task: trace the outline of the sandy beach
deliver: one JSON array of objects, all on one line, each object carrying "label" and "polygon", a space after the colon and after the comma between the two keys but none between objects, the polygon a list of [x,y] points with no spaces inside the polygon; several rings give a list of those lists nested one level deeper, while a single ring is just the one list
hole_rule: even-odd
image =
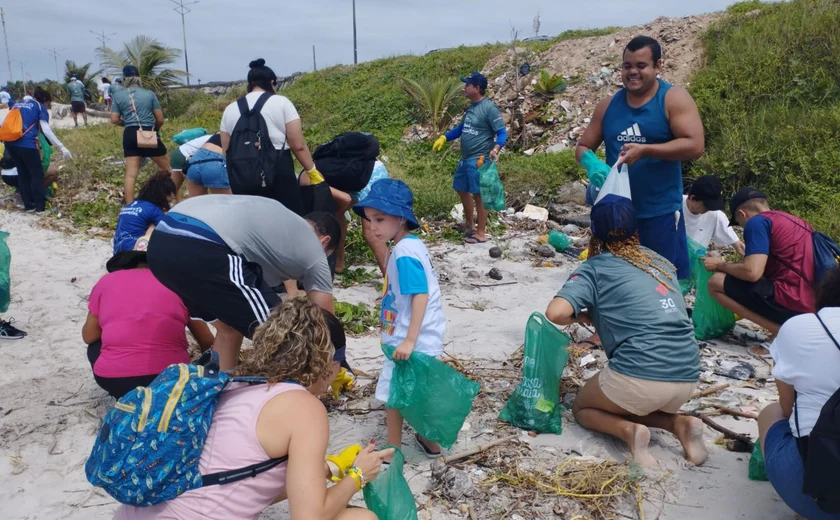
[{"label": "sandy beach", "polygon": [[[5,519],[110,519],[118,503],[85,481],[84,466],[101,418],[114,402],[94,383],[80,334],[90,289],[102,274],[112,246],[107,242],[45,229],[34,215],[0,210],[0,229],[10,233],[8,243],[12,252],[12,304],[3,319],[14,317],[18,326],[30,334],[21,341],[0,343],[0,352],[6,369],[0,372],[0,480],[0,516]],[[535,232],[509,232],[501,243],[506,253],[502,259],[492,260],[486,252],[492,244],[468,246],[440,243],[431,248],[442,286],[448,323],[446,353],[465,364],[494,366],[507,360],[522,344],[525,324],[532,311],[541,312],[577,263],[566,257],[555,257],[556,267],[534,267],[527,246],[537,237]],[[702,468],[685,462],[677,439],[661,431],[653,431],[652,449],[661,466],[646,473],[645,518],[740,519],[784,520],[794,517],[767,482],[752,482],[747,477],[748,453],[732,453],[713,443],[720,435],[707,428],[704,437],[712,455]],[[502,509],[514,506],[503,488],[489,488],[480,484],[493,468],[462,465],[475,483],[474,495],[446,502],[430,491],[430,463],[404,434],[407,476],[423,519],[469,518],[467,505],[479,509],[490,490]],[[509,445],[528,452],[549,472],[568,457],[624,461],[630,452],[618,442],[582,429],[566,412],[562,435],[519,436],[521,441]],[[384,413],[380,403],[355,397],[331,408],[331,449],[372,438],[385,443]],[[497,410],[476,406],[451,453],[500,437]],[[704,386],[729,382],[728,395],[719,397],[759,409],[775,398],[774,384],[755,389],[741,381],[713,375]],[[377,333],[349,339],[348,358],[353,367],[373,376],[382,364]],[[765,372],[762,362],[747,355],[745,347],[727,337],[727,341],[714,341],[704,346],[704,361],[726,357],[742,360]],[[377,295],[373,282],[335,291],[339,301],[372,303]],[[507,518],[561,518],[546,513],[557,500],[548,494],[541,494],[529,515],[521,508]],[[713,420],[733,430],[756,437],[755,420],[716,415]],[[499,267],[510,286],[478,287],[497,283],[483,275],[492,267]],[[270,507],[261,518],[279,520],[289,517],[283,504]],[[511,391],[514,383],[498,380],[500,393]],[[629,510],[617,517],[638,518],[638,511]],[[359,388],[373,379],[359,376]],[[361,504],[361,493],[353,502]]]}]

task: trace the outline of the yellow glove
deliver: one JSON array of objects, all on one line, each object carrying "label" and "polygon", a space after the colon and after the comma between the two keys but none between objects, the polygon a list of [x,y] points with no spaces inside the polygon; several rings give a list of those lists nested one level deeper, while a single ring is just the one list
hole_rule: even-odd
[{"label": "yellow glove", "polygon": [[578,257],[579,260],[584,260],[588,259],[589,253],[589,249],[587,248],[582,251]]},{"label": "yellow glove", "polygon": [[354,461],[363,448],[360,444],[354,444],[344,449],[337,455],[331,455],[326,458],[326,462],[330,470],[332,476],[331,479],[333,482],[337,482],[341,480],[348,468],[352,467]]},{"label": "yellow glove", "polygon": [[345,368],[342,368],[331,385],[332,394],[334,399],[338,399],[340,392],[346,390],[351,387],[354,383],[354,378],[349,374],[347,372]]},{"label": "yellow glove", "polygon": [[447,141],[446,136],[440,135],[434,143],[432,148],[433,152],[439,152]]},{"label": "yellow glove", "polygon": [[310,185],[316,185],[321,183],[325,180],[321,173],[316,169],[318,168],[314,167],[310,170],[305,172],[310,180]]}]

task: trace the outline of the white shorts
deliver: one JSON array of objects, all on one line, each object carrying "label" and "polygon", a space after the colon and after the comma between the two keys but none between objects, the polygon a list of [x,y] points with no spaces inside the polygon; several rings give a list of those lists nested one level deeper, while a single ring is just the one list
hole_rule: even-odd
[{"label": "white shorts", "polygon": [[[386,358],[378,380],[375,394],[375,398],[380,401],[387,403],[390,393],[390,383],[395,363]],[[421,345],[417,345],[414,352],[419,352],[433,357],[438,358],[443,354],[443,350],[442,346],[438,348],[421,347]]]}]

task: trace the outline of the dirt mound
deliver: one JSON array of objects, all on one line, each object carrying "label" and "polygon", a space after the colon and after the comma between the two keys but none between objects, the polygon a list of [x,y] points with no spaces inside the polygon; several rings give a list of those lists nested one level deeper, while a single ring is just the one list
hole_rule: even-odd
[{"label": "dirt mound", "polygon": [[[488,62],[485,70],[493,87],[492,97],[503,111],[508,125],[524,151],[558,151],[575,146],[577,140],[583,132],[599,100],[615,93],[622,87],[620,72],[622,51],[628,42],[637,35],[648,35],[658,39],[662,45],[664,62],[662,78],[677,85],[686,86],[692,73],[702,64],[703,57],[701,37],[706,28],[722,15],[712,14],[680,18],[661,17],[647,24],[623,29],[609,35],[564,41],[557,43],[544,53],[536,54],[524,48],[511,49]],[[542,72],[564,77],[566,84],[565,92],[550,95],[539,94],[534,87]],[[527,63],[531,70],[516,81],[517,69]]]}]

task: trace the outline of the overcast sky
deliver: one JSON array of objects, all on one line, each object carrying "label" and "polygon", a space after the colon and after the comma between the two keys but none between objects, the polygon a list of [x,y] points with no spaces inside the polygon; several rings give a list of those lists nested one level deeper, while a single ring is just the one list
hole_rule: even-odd
[{"label": "overcast sky", "polygon": [[[356,0],[359,62],[406,53],[421,54],[432,49],[510,40],[511,25],[520,30],[521,37],[533,35],[532,22],[538,11],[542,16],[541,34],[554,35],[568,29],[593,28],[615,25],[628,26],[647,22],[659,16],[684,16],[723,9],[733,1],[725,0],[418,0]],[[318,67],[353,63],[352,0],[200,0],[186,17],[188,53],[193,81],[235,80],[246,77],[248,61],[262,56],[279,76],[312,69],[312,45],[316,46]],[[99,44],[93,32],[116,33],[108,44],[114,49],[137,34],[147,34],[172,47],[183,48],[181,21],[169,0],[7,0],[1,2],[5,12],[14,80],[21,78],[21,60],[29,80],[56,79],[54,59],[43,47],[58,49],[62,57],[79,63],[96,62],[95,49]],[[0,53],[0,81],[4,82],[10,77],[5,55]],[[59,73],[63,78],[63,60],[59,57]],[[184,69],[183,56],[176,67]]]}]

